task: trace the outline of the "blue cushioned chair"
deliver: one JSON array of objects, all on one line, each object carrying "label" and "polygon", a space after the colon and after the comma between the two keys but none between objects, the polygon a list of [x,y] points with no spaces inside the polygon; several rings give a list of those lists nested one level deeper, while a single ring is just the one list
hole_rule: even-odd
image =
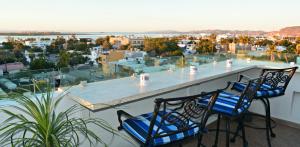
[{"label": "blue cushioned chair", "polygon": [[[201,146],[202,135],[205,131],[205,126],[212,107],[218,95],[218,91],[186,97],[173,98],[165,99],[155,99],[155,107],[153,112],[144,114],[137,116],[132,116],[126,112],[122,110],[117,110],[118,118],[120,123],[119,130],[123,129],[139,142],[143,146],[160,146],[170,144],[177,144],[181,145],[181,141],[185,139],[197,136],[198,140],[198,146]],[[200,103],[201,99],[206,99],[206,105]],[[127,118],[123,121],[122,119],[123,117]]]},{"label": "blue cushioned chair", "polygon": [[[276,136],[273,132],[271,125],[271,124],[270,104],[269,99],[272,98],[284,95],[287,87],[290,81],[298,67],[291,67],[293,68],[277,69],[263,69],[260,75],[265,77],[262,84],[257,92],[255,99],[260,100],[262,101],[265,107],[266,114],[265,118],[266,124],[266,132],[268,144],[268,146],[271,146],[270,137],[270,133],[272,138]],[[246,85],[247,84],[242,81],[249,79],[247,76],[241,75],[237,83],[236,81],[231,89],[241,92],[245,89]],[[234,136],[231,141],[234,142],[237,135],[238,129],[235,136]]]},{"label": "blue cushioned chair", "polygon": [[[218,146],[218,140],[220,123],[220,119],[221,117],[225,118],[226,124],[226,146],[228,147],[229,146],[230,124],[230,120],[233,118],[237,118],[239,121],[239,126],[241,127],[243,140],[243,145],[247,147],[248,144],[246,140],[244,127],[243,123],[244,115],[247,111],[248,107],[249,108],[253,98],[255,97],[255,94],[261,85],[263,80],[263,77],[257,79],[249,80],[248,84],[246,85],[243,91],[240,95],[233,94],[225,91],[227,89],[231,86],[233,86],[233,83],[229,82],[228,86],[220,92],[216,100],[214,105],[212,107],[212,113],[216,114],[218,115],[217,124],[216,136],[214,146]],[[201,98],[200,103],[207,105],[209,101],[208,99],[202,99]]]}]

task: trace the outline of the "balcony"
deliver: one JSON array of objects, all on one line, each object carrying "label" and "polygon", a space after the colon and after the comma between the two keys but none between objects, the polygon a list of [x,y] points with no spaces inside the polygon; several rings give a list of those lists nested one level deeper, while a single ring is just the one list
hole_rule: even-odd
[{"label": "balcony", "polygon": [[[150,79],[146,83],[142,84],[138,76],[128,76],[132,73],[122,76],[121,74],[113,76],[104,80],[95,80],[91,82],[82,82],[63,85],[56,93],[60,93],[64,88],[68,92],[67,96],[59,110],[62,111],[68,106],[75,104],[80,104],[83,109],[77,114],[81,117],[94,117],[101,118],[109,122],[113,128],[117,128],[119,124],[117,120],[116,110],[124,110],[134,115],[138,115],[144,113],[152,112],[154,104],[153,101],[157,98],[168,98],[198,94],[203,91],[211,91],[216,89],[225,87],[227,81],[236,81],[239,75],[243,74],[254,77],[257,77],[260,72],[261,68],[279,68],[290,67],[291,65],[287,63],[249,60],[241,59],[234,59],[232,65],[227,67],[225,59],[219,60],[219,62],[210,61],[202,64],[194,65],[198,68],[195,72],[191,73],[189,66],[195,64],[191,62],[184,63],[184,67],[172,69],[174,67],[167,64],[155,72],[150,72]],[[297,86],[300,80],[300,75],[298,70],[289,85],[285,95],[271,100],[271,113],[273,118],[277,121],[278,125],[275,130],[277,137],[272,139],[272,146],[295,146],[300,143],[299,139],[300,135],[300,119],[299,115],[300,109],[300,87]],[[246,130],[249,146],[266,146],[266,138],[264,130],[256,130],[248,128]],[[112,138],[112,134],[107,134],[102,130],[98,130],[95,128],[104,141],[113,147],[123,146],[124,147],[131,147],[132,144],[116,136]],[[261,103],[257,101],[253,101],[250,111],[260,114],[265,114]],[[204,144],[212,145],[214,138],[214,132],[210,131],[204,138]],[[185,142],[183,146],[194,146],[196,142],[194,138]],[[208,128],[213,129],[215,125],[215,117],[209,119]],[[233,146],[241,146],[241,141],[239,137],[236,142],[231,144]],[[220,135],[220,144],[224,144],[224,136]],[[254,119],[255,123],[263,124],[262,120]]]}]

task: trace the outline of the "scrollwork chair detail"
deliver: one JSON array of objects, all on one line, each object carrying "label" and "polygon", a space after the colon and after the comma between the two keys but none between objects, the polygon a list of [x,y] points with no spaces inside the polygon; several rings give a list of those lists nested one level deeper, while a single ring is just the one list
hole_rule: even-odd
[{"label": "scrollwork chair detail", "polygon": [[[266,132],[268,144],[269,147],[271,146],[270,137],[274,137],[276,136],[272,129],[271,124],[270,103],[269,99],[284,95],[288,85],[293,76],[298,68],[299,67],[291,67],[293,68],[275,69],[263,69],[260,75],[265,77],[263,83],[257,92],[256,95],[255,99],[260,100],[262,101],[265,107],[266,114],[265,118],[266,124]],[[241,92],[245,89],[246,84],[242,81],[247,81],[248,77],[244,75],[240,75],[238,82],[235,82],[232,88],[234,90]],[[236,136],[235,135],[233,139],[232,137],[232,142],[234,142]]]},{"label": "scrollwork chair detail", "polygon": [[[198,146],[201,146],[202,134],[206,131],[205,126],[211,109],[218,94],[218,90],[213,92],[191,96],[184,97],[163,99],[161,98],[155,100],[155,104],[154,111],[150,113],[143,114],[138,116],[133,116],[122,110],[118,110],[117,112],[120,125],[118,129],[121,130],[123,129],[132,136],[143,146],[159,146],[169,144],[177,144],[181,145],[181,141],[185,139],[197,136],[198,140]],[[200,99],[205,99],[209,96],[209,101],[208,105],[204,105],[200,103]],[[127,118],[123,121],[122,119],[123,117]]]},{"label": "scrollwork chair detail", "polygon": [[[234,118],[239,120],[239,129],[240,127],[242,131],[243,143],[244,147],[248,145],[247,141],[246,140],[244,127],[243,123],[244,119],[244,116],[251,104],[252,100],[255,96],[257,91],[261,85],[264,78],[265,77],[261,77],[257,79],[250,79],[246,85],[245,88],[241,94],[239,95],[234,94],[226,91],[228,88],[232,87],[234,83],[230,82],[228,82],[228,84],[226,88],[222,89],[222,90],[219,94],[212,108],[212,114],[217,114],[218,118],[217,119],[217,125],[215,141],[214,146],[215,147],[218,145],[219,130],[220,126],[220,121],[221,117],[225,119],[226,125],[226,147],[229,147],[230,127],[230,121]],[[207,104],[208,100],[202,100],[201,103],[206,104]]]}]

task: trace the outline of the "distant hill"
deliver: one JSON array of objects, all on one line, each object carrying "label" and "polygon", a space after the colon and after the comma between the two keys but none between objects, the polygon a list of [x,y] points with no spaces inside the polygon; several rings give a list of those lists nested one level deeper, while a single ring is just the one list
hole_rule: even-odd
[{"label": "distant hill", "polygon": [[155,33],[170,34],[174,33],[179,34],[187,34],[192,33],[196,34],[203,33],[208,33],[208,34],[212,33],[217,34],[224,34],[228,33],[232,34],[236,34],[253,35],[262,35],[267,33],[268,32],[260,31],[244,30],[225,30],[216,29],[212,30],[197,30],[184,32],[172,30],[153,31],[145,32],[148,33]]},{"label": "distant hill", "polygon": [[224,34],[228,33],[233,34],[237,34],[252,35],[262,35],[266,33],[267,32],[262,31],[258,31],[246,30],[222,30],[216,29],[214,30],[202,30],[194,31],[190,31],[190,33],[209,33],[220,34]]},{"label": "distant hill", "polygon": [[300,26],[293,26],[291,27],[286,27],[278,31],[278,33],[282,36],[300,36]]}]

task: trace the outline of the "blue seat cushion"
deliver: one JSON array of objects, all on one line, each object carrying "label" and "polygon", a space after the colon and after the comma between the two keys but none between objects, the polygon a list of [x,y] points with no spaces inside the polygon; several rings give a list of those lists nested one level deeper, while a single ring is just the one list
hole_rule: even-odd
[{"label": "blue seat cushion", "polygon": [[[151,133],[154,138],[151,142],[151,146],[155,146],[167,144],[172,142],[186,138],[186,137],[193,136],[197,134],[199,130],[199,128],[197,124],[190,120],[189,120],[188,124],[190,129],[186,129],[185,131],[181,131],[172,135],[161,137],[157,136],[156,130],[157,131],[158,129],[158,133],[162,135],[167,134],[171,132],[178,131],[178,129],[180,129],[177,124],[171,123],[166,120],[165,121],[164,123],[161,123],[162,117],[163,115],[167,113],[168,112],[164,112],[160,111],[157,116],[152,133]],[[151,120],[153,116],[153,113],[147,113],[136,117],[125,120],[122,125],[125,131],[127,132],[136,138],[143,143],[146,143],[146,140]],[[173,114],[168,117],[173,117],[171,116],[176,114],[171,113]],[[161,126],[160,130],[157,126]],[[159,125],[162,124],[164,125]]]},{"label": "blue seat cushion", "polygon": [[[284,89],[283,87],[279,87],[273,88],[269,85],[267,84],[262,84],[262,85],[258,91],[257,92],[256,98],[260,98],[265,97],[265,98],[270,97],[274,97],[279,96],[284,94]],[[244,83],[236,82],[234,83],[232,88],[237,91],[241,92],[245,89],[247,85]]]},{"label": "blue seat cushion", "polygon": [[[243,103],[242,103],[241,107],[237,108],[237,111],[235,111],[235,109],[237,106],[238,102],[240,98],[240,96],[236,95],[223,91],[221,92],[220,92],[212,109],[216,113],[222,113],[226,115],[233,116],[237,115],[243,112],[248,109],[251,103],[248,99],[244,99]],[[206,98],[200,100],[200,103],[207,105],[210,100],[210,97],[206,97]]]}]

